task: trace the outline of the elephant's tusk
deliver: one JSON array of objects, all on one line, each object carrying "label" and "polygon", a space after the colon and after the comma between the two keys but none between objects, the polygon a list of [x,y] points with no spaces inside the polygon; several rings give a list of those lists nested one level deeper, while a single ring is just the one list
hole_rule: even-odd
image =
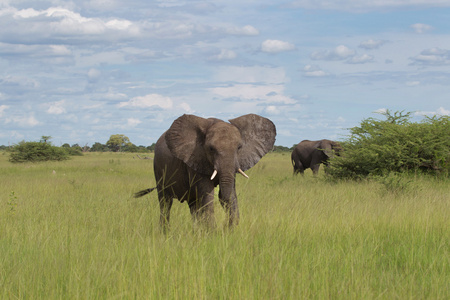
[{"label": "elephant's tusk", "polygon": [[213,180],[217,174],[217,170],[214,170],[214,171],[210,179],[211,180]]},{"label": "elephant's tusk", "polygon": [[238,171],[240,174],[247,178],[249,178],[249,176],[248,175],[243,172],[245,171],[242,171],[239,167]]}]

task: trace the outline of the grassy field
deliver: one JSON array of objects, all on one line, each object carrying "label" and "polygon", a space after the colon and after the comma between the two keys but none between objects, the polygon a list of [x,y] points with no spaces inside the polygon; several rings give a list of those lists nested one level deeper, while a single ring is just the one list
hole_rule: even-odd
[{"label": "grassy field", "polygon": [[155,185],[151,160],[134,159],[132,154],[90,154],[67,161],[36,164],[10,164],[6,154],[0,154],[0,299],[450,299],[450,181],[431,178],[407,178],[402,190],[374,182],[353,182],[333,183],[325,181],[322,176],[314,179],[309,169],[303,177],[293,177],[289,154],[270,153],[248,172],[250,179],[237,177],[237,189],[241,218],[240,226],[231,231],[224,229],[225,215],[218,203],[216,209],[217,230],[208,232],[194,230],[186,203],[175,202],[172,210],[171,231],[166,237],[159,230],[159,208],[155,192],[143,198],[132,199],[133,192]]}]

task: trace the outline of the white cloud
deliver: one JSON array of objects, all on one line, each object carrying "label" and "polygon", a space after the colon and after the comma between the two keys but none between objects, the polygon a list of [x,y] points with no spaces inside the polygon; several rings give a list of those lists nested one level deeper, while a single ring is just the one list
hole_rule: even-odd
[{"label": "white cloud", "polygon": [[291,43],[278,40],[267,40],[262,43],[261,47],[261,51],[263,52],[270,53],[276,53],[294,50],[295,46]]},{"label": "white cloud", "polygon": [[[95,18],[85,17],[71,10],[61,7],[53,7],[43,10],[38,10],[31,8],[19,10],[14,8],[9,7],[0,9],[0,14],[4,20],[9,20],[14,26],[14,35],[9,32],[1,31],[0,36],[4,40],[12,40],[17,43],[21,42],[25,44],[35,41],[41,43],[46,40],[57,40],[64,41],[64,43],[79,42],[81,37],[84,41],[94,41],[126,39],[140,35],[140,27],[129,20],[115,19],[104,20],[100,18]],[[63,46],[57,46],[57,51],[67,53]]]},{"label": "white cloud", "polygon": [[430,25],[420,23],[416,23],[416,24],[411,25],[411,27],[416,33],[421,34],[425,33],[432,30],[434,28]]},{"label": "white cloud", "polygon": [[183,111],[184,111],[190,114],[194,113],[194,110],[192,110],[189,104],[185,102],[184,102],[179,105]]},{"label": "white cloud", "polygon": [[211,57],[212,60],[219,60],[217,61],[230,60],[234,59],[238,56],[237,55],[234,51],[226,49],[222,49],[220,53]]},{"label": "white cloud", "polygon": [[89,82],[96,82],[101,76],[101,71],[97,69],[93,68],[91,68],[88,72],[88,76]]},{"label": "white cloud", "polygon": [[410,58],[413,62],[413,64],[424,65],[442,66],[450,64],[450,51],[448,50],[437,48],[430,48],[432,49],[428,49],[424,50],[418,55],[414,57]]},{"label": "white cloud", "polygon": [[307,65],[303,68],[304,76],[309,77],[325,77],[330,75],[330,74],[322,70],[319,66],[315,65]]},{"label": "white cloud", "polygon": [[359,47],[362,48],[369,50],[373,49],[377,49],[379,48],[387,42],[383,40],[376,40],[370,39],[365,41],[364,41],[360,43]]},{"label": "white cloud", "polygon": [[133,118],[128,118],[127,121],[127,127],[134,127],[141,123],[142,123],[139,119]]},{"label": "white cloud", "polygon": [[115,19],[105,23],[105,26],[110,29],[121,31],[126,30],[133,26],[133,23],[127,20],[121,20]]},{"label": "white cloud", "polygon": [[437,115],[440,116],[446,116],[444,115],[450,116],[450,110],[448,110],[442,107],[440,107],[435,111],[420,111],[415,113],[415,115],[426,116],[426,115],[431,116]]},{"label": "white cloud", "polygon": [[354,64],[362,64],[372,62],[374,61],[374,56],[366,54],[361,54],[363,55],[357,55],[353,57],[351,57],[348,61],[347,59],[347,63]]},{"label": "white cloud", "polygon": [[280,110],[275,106],[271,105],[269,106],[267,106],[264,111],[268,114],[271,115],[278,115],[280,114]]},{"label": "white cloud", "polygon": [[443,107],[439,107],[441,108],[438,108],[437,113],[439,115],[449,115],[450,117],[450,110],[444,109]]},{"label": "white cloud", "polygon": [[0,85],[2,86],[15,87],[19,87],[24,90],[28,89],[32,89],[39,88],[40,86],[39,82],[34,79],[26,77],[21,76],[21,75],[17,76],[13,75],[8,75],[5,77],[0,77]]},{"label": "white cloud", "polygon": [[170,109],[173,107],[173,103],[171,99],[168,97],[163,96],[158,94],[147,94],[149,95],[139,97],[135,97],[126,102],[121,102],[117,105],[120,107],[126,107],[126,106],[142,108],[159,107],[163,109]]},{"label": "white cloud", "polygon": [[261,101],[267,103],[292,104],[297,102],[293,99],[284,95],[284,85],[264,85],[242,84],[237,84],[231,86],[225,87],[221,87],[211,88],[210,91],[214,94],[223,98],[228,99],[250,100],[255,101]]},{"label": "white cloud", "polygon": [[373,113],[382,114],[383,114],[387,112],[387,109],[385,108],[382,108],[378,109],[374,111],[373,112]]},{"label": "white cloud", "polygon": [[37,11],[32,8],[25,9],[17,11],[15,9],[11,8],[10,7],[7,11],[11,12],[15,12],[14,14],[14,18],[16,19],[25,18],[23,19],[29,18],[36,17],[40,15],[40,12]]},{"label": "white cloud", "polygon": [[115,92],[110,88],[107,94],[103,96],[105,99],[112,100],[125,100],[127,97],[127,95],[123,93],[119,93]]},{"label": "white cloud", "polygon": [[194,38],[197,34],[201,35],[205,35],[212,32],[219,32],[223,34],[223,29],[216,27],[210,27],[195,23],[191,23],[185,20],[179,20],[168,17],[168,19],[166,20],[156,22],[148,21],[140,22],[138,25],[141,27],[139,29],[142,35],[147,38],[156,39],[167,40],[171,39],[173,40]]},{"label": "white cloud", "polygon": [[69,50],[66,46],[62,45],[51,45],[49,46],[53,53],[54,54],[58,56],[65,56],[70,55],[72,54],[71,50]]},{"label": "white cloud", "polygon": [[34,127],[40,124],[42,124],[33,116],[35,115],[30,115],[28,116],[16,116],[9,118],[8,117],[5,121],[5,123],[14,123],[21,127]]},{"label": "white cloud", "polygon": [[8,107],[9,109],[9,106],[5,105],[0,105],[0,117],[2,117],[4,112]]},{"label": "white cloud", "polygon": [[289,80],[286,76],[284,68],[265,67],[263,66],[246,67],[232,66],[228,66],[226,67],[222,67],[217,69],[213,79],[216,81],[222,82],[255,83],[277,84],[284,83]]},{"label": "white cloud", "polygon": [[254,27],[250,25],[247,25],[243,27],[235,27],[229,28],[225,31],[230,34],[235,35],[254,36],[259,35],[259,31]]},{"label": "white cloud", "polygon": [[355,51],[351,49],[344,45],[340,45],[333,49],[334,50],[330,50],[314,51],[311,55],[311,59],[316,60],[336,61],[337,60],[345,60],[354,56],[356,53]]},{"label": "white cloud", "polygon": [[66,101],[63,100],[59,101],[47,104],[49,105],[47,112],[47,113],[51,114],[55,114],[57,115],[65,113],[66,111],[64,107],[65,102]]}]

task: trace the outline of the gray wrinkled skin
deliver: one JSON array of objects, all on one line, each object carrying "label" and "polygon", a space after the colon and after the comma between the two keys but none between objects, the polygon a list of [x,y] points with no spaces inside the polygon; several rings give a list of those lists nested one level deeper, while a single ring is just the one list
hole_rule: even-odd
[{"label": "gray wrinkled skin", "polygon": [[[212,118],[207,119],[191,115],[184,115],[175,120],[171,126],[159,139],[156,144],[154,160],[154,169],[161,212],[160,223],[163,229],[168,227],[170,216],[170,211],[174,197],[183,202],[187,202],[193,219],[201,221],[211,226],[215,225],[213,200],[214,196],[214,187],[219,186],[219,201],[228,214],[228,224],[231,226],[239,223],[239,213],[235,185],[235,176],[239,169],[244,171],[249,169],[261,159],[268,151],[272,150],[275,141],[276,131],[275,125],[269,120],[254,114],[248,114],[225,122],[221,120]],[[137,197],[149,193],[153,188],[136,193]],[[211,180],[214,170],[218,171],[217,175]]]}]

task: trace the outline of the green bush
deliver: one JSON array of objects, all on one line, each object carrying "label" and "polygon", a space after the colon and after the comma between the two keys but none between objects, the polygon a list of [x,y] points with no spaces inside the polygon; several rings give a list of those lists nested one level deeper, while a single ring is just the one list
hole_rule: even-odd
[{"label": "green bush", "polygon": [[39,142],[20,142],[18,145],[14,146],[11,152],[9,161],[14,163],[31,162],[54,161],[60,161],[69,159],[69,152],[63,148],[59,147],[53,146],[49,143]]},{"label": "green bush", "polygon": [[420,123],[411,122],[411,113],[396,112],[392,115],[388,110],[384,114],[387,120],[380,120],[369,118],[362,121],[360,126],[352,128],[350,138],[343,145],[345,150],[342,156],[331,159],[328,174],[334,177],[343,178],[361,179],[370,176],[382,176],[392,172],[409,172],[409,171],[448,175],[450,167],[450,116],[443,116],[427,117]]},{"label": "green bush", "polygon": [[81,151],[81,147],[72,147],[68,148],[63,148],[67,153],[68,155],[73,156],[82,156],[83,154],[82,149]]}]

